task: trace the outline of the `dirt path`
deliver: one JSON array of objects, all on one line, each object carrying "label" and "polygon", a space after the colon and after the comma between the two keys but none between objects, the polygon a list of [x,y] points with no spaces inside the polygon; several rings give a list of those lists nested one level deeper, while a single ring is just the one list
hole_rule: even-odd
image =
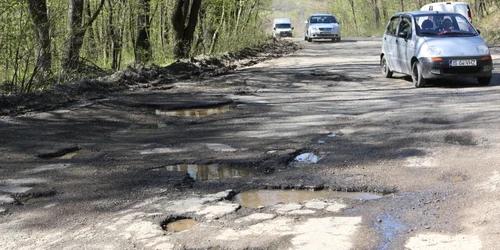
[{"label": "dirt path", "polygon": [[[0,245],[8,249],[335,249],[495,249],[500,233],[498,191],[500,187],[499,148],[500,48],[492,47],[496,68],[492,86],[478,87],[473,80],[439,81],[433,86],[415,90],[410,81],[401,76],[390,79],[381,78],[378,62],[380,39],[346,39],[339,43],[308,43],[295,39],[304,48],[289,56],[259,63],[219,77],[175,83],[167,90],[137,90],[116,93],[94,100],[47,112],[37,112],[0,119]],[[180,222],[198,224],[182,232],[165,231]],[[182,106],[201,109],[179,110]]]}]

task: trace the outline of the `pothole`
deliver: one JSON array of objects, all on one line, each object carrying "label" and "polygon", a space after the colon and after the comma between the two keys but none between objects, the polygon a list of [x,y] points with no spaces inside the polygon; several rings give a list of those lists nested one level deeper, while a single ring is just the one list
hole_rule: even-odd
[{"label": "pothole", "polygon": [[70,152],[66,154],[55,158],[56,159],[72,159],[77,156],[87,154],[91,153],[89,152],[91,151],[80,149],[79,150],[72,152]]},{"label": "pothole", "polygon": [[183,172],[187,173],[190,177],[197,181],[218,180],[237,178],[252,177],[260,175],[255,171],[249,169],[237,168],[233,168],[225,166],[221,166],[217,164],[208,165],[186,164],[182,164],[180,165],[172,165],[153,169],[153,171],[162,171]]},{"label": "pothole", "polygon": [[165,123],[157,123],[155,124],[135,124],[131,125],[128,129],[130,131],[148,130],[153,130],[165,128],[167,127],[167,124]]},{"label": "pothole", "polygon": [[185,217],[173,217],[164,221],[161,225],[162,229],[171,232],[180,232],[188,230],[199,224],[200,223],[191,218]]},{"label": "pothole", "polygon": [[82,149],[78,146],[73,146],[75,147],[70,147],[54,151],[53,152],[41,153],[37,155],[38,158],[47,159],[51,159],[65,156],[66,155],[77,152],[78,151]]},{"label": "pothole", "polygon": [[49,200],[56,195],[56,191],[54,190],[48,189],[50,190],[43,190],[35,192],[23,193],[19,193],[14,195],[15,199],[22,204],[27,205]]},{"label": "pothole", "polygon": [[28,199],[23,203],[26,205],[42,202],[51,200],[51,197],[38,197],[34,198],[30,198]]},{"label": "pothole", "polygon": [[288,190],[251,190],[240,193],[234,197],[234,201],[244,207],[253,208],[272,206],[281,203],[298,203],[316,199],[322,199],[341,198],[361,200],[370,200],[382,198],[383,194],[364,192],[346,192],[326,190],[313,191],[305,190],[298,190],[290,189]]},{"label": "pothole", "polygon": [[455,174],[449,173],[447,174],[443,174],[441,177],[441,179],[445,182],[460,182],[467,181],[468,179],[468,177],[464,174]]},{"label": "pothole", "polygon": [[163,116],[184,117],[201,118],[212,115],[220,114],[228,112],[233,110],[239,105],[235,103],[230,103],[232,104],[227,104],[225,105],[206,108],[193,108],[189,109],[171,110],[166,110],[156,109],[155,112],[156,115]]},{"label": "pothole", "polygon": [[348,81],[353,80],[343,75],[335,73],[329,72],[310,72],[306,73],[299,73],[295,74],[295,77],[300,79],[307,80],[313,80],[317,79],[335,81]]},{"label": "pothole", "polygon": [[446,143],[451,144],[456,144],[466,146],[472,146],[477,145],[477,143],[472,133],[468,132],[463,132],[465,133],[449,133],[445,135],[444,140]]}]

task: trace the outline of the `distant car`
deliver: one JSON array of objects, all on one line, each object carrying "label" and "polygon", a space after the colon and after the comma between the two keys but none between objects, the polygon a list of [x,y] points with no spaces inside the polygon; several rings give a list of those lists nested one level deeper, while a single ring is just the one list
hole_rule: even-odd
[{"label": "distant car", "polygon": [[480,85],[489,85],[492,77],[492,59],[488,47],[478,32],[462,14],[448,12],[441,12],[417,11],[415,12],[403,12],[394,14],[387,24],[382,43],[382,50],[380,56],[380,65],[383,76],[389,78],[396,72],[410,75],[416,87],[424,87],[429,79],[475,77]]},{"label": "distant car", "polygon": [[472,13],[469,4],[465,2],[456,2],[448,1],[446,2],[440,2],[430,3],[423,6],[420,10],[423,11],[429,11],[450,12],[454,12],[459,13],[466,17],[471,24],[472,22]]},{"label": "distant car", "polygon": [[306,27],[305,28],[304,40],[311,42],[315,40],[324,39],[328,39],[334,41],[341,41],[341,36],[340,27],[338,22],[334,16],[330,14],[312,14],[305,23]]},{"label": "distant car", "polygon": [[278,18],[273,20],[273,36],[276,37],[292,37],[293,33],[292,32],[294,28],[292,26],[289,18]]}]

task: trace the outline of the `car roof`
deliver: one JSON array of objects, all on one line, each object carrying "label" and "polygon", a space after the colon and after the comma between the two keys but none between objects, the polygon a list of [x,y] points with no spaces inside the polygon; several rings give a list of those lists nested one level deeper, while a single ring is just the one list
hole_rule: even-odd
[{"label": "car roof", "polygon": [[310,16],[334,16],[331,14],[313,14]]},{"label": "car roof", "polygon": [[392,17],[406,14],[409,15],[418,15],[435,14],[457,14],[456,12],[438,11],[410,11],[406,12],[398,12],[393,15],[394,16]]}]

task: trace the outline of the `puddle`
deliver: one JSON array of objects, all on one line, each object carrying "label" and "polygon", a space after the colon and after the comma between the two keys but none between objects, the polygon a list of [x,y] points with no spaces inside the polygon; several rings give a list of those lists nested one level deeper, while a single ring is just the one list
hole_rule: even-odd
[{"label": "puddle", "polygon": [[378,248],[376,249],[381,250],[385,250],[390,248],[391,244],[396,236],[401,232],[405,231],[405,226],[399,223],[396,219],[389,215],[387,215],[383,218],[380,218],[376,224],[377,228],[378,228],[385,239],[382,245]]},{"label": "puddle", "polygon": [[31,198],[27,200],[24,204],[27,205],[39,202],[48,201],[52,198],[50,197],[37,197],[35,198]]},{"label": "puddle", "polygon": [[76,147],[72,147],[66,148],[52,152],[45,153],[41,153],[36,156],[43,159],[55,159],[53,158],[62,159],[59,157],[63,157],[70,154],[80,151],[82,149],[78,146],[74,146]]},{"label": "puddle", "polygon": [[239,105],[238,104],[234,104],[230,104],[216,107],[208,108],[198,108],[178,110],[158,110],[160,109],[155,110],[155,114],[157,115],[164,116],[187,117],[201,118],[206,116],[225,113],[233,110]]},{"label": "puddle", "polygon": [[199,224],[196,220],[190,219],[183,219],[173,222],[167,224],[166,230],[172,232],[179,232],[188,230],[195,226]]},{"label": "puddle", "polygon": [[128,129],[129,131],[144,130],[150,130],[166,128],[167,126],[167,124],[165,123],[157,123],[155,124],[135,124],[131,125]]},{"label": "puddle", "polygon": [[250,177],[259,175],[254,171],[246,169],[239,169],[220,166],[216,164],[210,165],[183,164],[181,165],[177,165],[167,166],[163,168],[155,169],[158,170],[184,172],[188,173],[190,177],[194,179],[199,181],[216,180],[220,180],[233,178]]},{"label": "puddle", "polygon": [[252,190],[243,192],[235,196],[235,200],[234,201],[244,207],[251,208],[256,208],[264,206],[272,206],[281,203],[294,203],[303,202],[315,199],[319,199],[344,198],[362,200],[369,200],[381,198],[383,195],[375,193],[359,192],[347,192],[324,190],[317,191],[301,190]]},{"label": "puddle", "polygon": [[188,230],[199,224],[200,223],[195,220],[190,218],[184,217],[175,217],[167,219],[163,223],[162,221],[161,227],[165,230],[171,232],[180,232]]},{"label": "puddle", "polygon": [[75,158],[73,157],[80,155],[87,154],[90,152],[87,150],[79,150],[77,151],[71,152],[61,156],[54,158],[57,159],[70,159]]}]

